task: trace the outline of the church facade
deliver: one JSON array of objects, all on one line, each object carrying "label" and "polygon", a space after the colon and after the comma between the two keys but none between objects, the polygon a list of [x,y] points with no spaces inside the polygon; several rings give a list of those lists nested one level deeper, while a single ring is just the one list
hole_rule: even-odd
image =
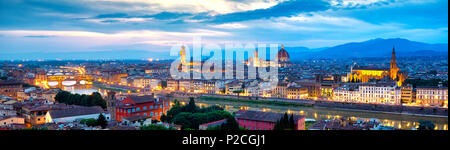
[{"label": "church facade", "polygon": [[347,76],[349,82],[363,82],[361,83],[368,82],[373,79],[378,80],[386,80],[395,81],[398,87],[401,87],[404,81],[407,77],[407,76],[406,72],[402,71],[398,68],[397,63],[395,51],[395,48],[393,48],[390,65],[390,68],[383,68],[367,67],[363,67],[356,65],[356,64],[351,67],[351,71]]}]

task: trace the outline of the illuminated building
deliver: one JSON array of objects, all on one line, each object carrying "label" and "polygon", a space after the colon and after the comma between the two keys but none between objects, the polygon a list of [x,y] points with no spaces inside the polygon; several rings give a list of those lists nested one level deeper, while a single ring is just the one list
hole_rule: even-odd
[{"label": "illuminated building", "polygon": [[174,91],[178,91],[179,89],[179,81],[177,80],[167,80],[167,85],[166,90]]},{"label": "illuminated building", "polygon": [[180,91],[189,92],[193,92],[192,87],[192,85],[191,80],[179,80],[179,89]]},{"label": "illuminated building", "polygon": [[285,50],[283,45],[281,45],[281,49],[277,52],[276,59],[278,62],[278,66],[276,66],[272,65],[275,60],[269,61],[271,60],[267,60],[261,59],[260,60],[258,50],[256,50],[253,52],[253,56],[248,59],[246,63],[250,65],[250,61],[254,67],[267,67],[271,66],[272,67],[288,67],[290,64],[290,57],[287,51]]},{"label": "illuminated building", "polygon": [[145,88],[150,87],[148,88],[157,89],[155,88],[159,87],[161,80],[159,79],[148,77],[135,77],[137,78],[133,78],[133,82],[132,82],[134,87],[141,88]]},{"label": "illuminated building", "polygon": [[242,86],[245,86],[243,82],[240,82],[239,80],[235,80],[229,83],[225,84],[226,88],[226,94],[231,95],[238,95],[238,93],[235,93],[240,91],[244,92],[244,87]]},{"label": "illuminated building", "polygon": [[287,89],[287,98],[290,99],[303,99],[308,97],[308,89],[304,87],[300,86],[289,86]]},{"label": "illuminated building", "polygon": [[19,116],[23,116],[25,118],[25,122],[26,124],[31,126],[36,125],[48,123],[51,123],[52,121],[49,111],[57,109],[51,105],[44,104],[42,105],[27,105],[23,106],[19,105],[13,107],[16,107],[14,108],[17,112]]},{"label": "illuminated building", "polygon": [[283,45],[281,45],[281,49],[279,50],[277,54],[277,58],[279,66],[280,67],[288,67],[290,62],[290,57],[287,51],[285,50]]},{"label": "illuminated building", "polygon": [[25,119],[22,117],[13,116],[3,117],[3,119],[1,115],[0,118],[0,126],[4,127],[7,126],[17,124],[15,125],[19,124],[21,125],[25,124]]},{"label": "illuminated building", "polygon": [[417,87],[416,89],[417,94],[416,96],[418,103],[422,103],[425,106],[438,106],[448,108],[448,88],[446,87],[441,86],[431,87],[421,86],[423,87]]},{"label": "illuminated building", "polygon": [[216,81],[214,80],[191,80],[192,85],[192,89],[194,93],[205,93],[212,94],[216,93]]},{"label": "illuminated building", "polygon": [[281,82],[277,84],[276,88],[272,91],[272,95],[273,97],[282,98],[287,98],[288,90],[287,92],[288,84],[289,83]]},{"label": "illuminated building", "polygon": [[406,86],[402,86],[401,89],[401,103],[406,104],[410,104],[412,103],[414,99],[413,100],[414,96],[413,97],[414,93],[414,90],[412,85],[408,85]]},{"label": "illuminated building", "polygon": [[160,120],[160,117],[167,112],[170,108],[170,100],[165,100],[161,98],[157,97],[156,99],[153,95],[148,95],[144,96],[129,96],[127,97],[123,100],[118,102],[116,106],[115,115],[115,120],[118,121],[122,121],[123,119],[124,118],[132,116],[143,116],[151,118],[154,120]]},{"label": "illuminated building", "polygon": [[393,48],[390,65],[389,69],[382,68],[368,67],[361,67],[357,65],[356,64],[352,66],[351,71],[352,72],[347,75],[348,77],[348,81],[351,82],[368,82],[372,79],[380,80],[385,79],[387,78],[396,82],[397,86],[402,86],[402,84],[407,77],[407,73],[400,71],[400,70],[397,66],[397,62],[395,54],[395,48]]},{"label": "illuminated building", "polygon": [[22,89],[22,83],[18,82],[8,81],[0,81],[0,95],[5,95],[10,97],[15,98],[17,97],[17,93],[21,91]]},{"label": "illuminated building", "polygon": [[347,102],[354,103],[358,102],[359,96],[360,98],[360,93],[358,88],[353,87],[349,87],[345,86],[346,87],[340,87],[333,90],[333,99],[334,101],[343,102]]},{"label": "illuminated building", "polygon": [[384,104],[396,105],[400,105],[401,103],[401,93],[400,89],[394,84],[384,83],[381,84],[380,83],[376,84],[368,84],[360,85],[359,88],[360,96],[358,100],[357,98],[357,102],[362,103]]},{"label": "illuminated building", "polygon": [[311,97],[320,97],[321,93],[320,90],[321,84],[319,83],[317,83],[313,81],[307,80],[309,81],[305,81],[295,82],[297,86],[298,85],[299,85],[308,89],[308,96]]},{"label": "illuminated building", "polygon": [[181,59],[180,57],[181,61],[181,64],[186,64],[186,53],[185,46],[182,46],[181,48],[180,55]]}]

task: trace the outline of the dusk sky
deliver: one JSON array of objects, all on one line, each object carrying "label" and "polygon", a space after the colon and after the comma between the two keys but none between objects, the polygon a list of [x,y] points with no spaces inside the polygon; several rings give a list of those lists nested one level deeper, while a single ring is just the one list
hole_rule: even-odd
[{"label": "dusk sky", "polygon": [[299,46],[314,48],[333,46],[350,42],[356,42],[379,38],[403,38],[415,41],[430,43],[448,43],[448,0],[299,0],[295,1],[281,0],[135,0],[0,0],[0,53],[49,52],[100,51],[126,50],[169,51],[170,46],[178,43],[191,44],[193,36],[202,36],[203,43],[245,43],[250,42],[283,44],[288,47]]}]

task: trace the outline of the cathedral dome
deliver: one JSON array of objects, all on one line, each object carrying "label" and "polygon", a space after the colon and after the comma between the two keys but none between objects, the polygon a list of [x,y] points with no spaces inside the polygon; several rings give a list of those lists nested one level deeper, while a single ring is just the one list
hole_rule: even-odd
[{"label": "cathedral dome", "polygon": [[278,51],[277,56],[279,62],[286,62],[290,61],[290,57],[287,51],[285,50],[283,45],[281,45],[281,49]]}]

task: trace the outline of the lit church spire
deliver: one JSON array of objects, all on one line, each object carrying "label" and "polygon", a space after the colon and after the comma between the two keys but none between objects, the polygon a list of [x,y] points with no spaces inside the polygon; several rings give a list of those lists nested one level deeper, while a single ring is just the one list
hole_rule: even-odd
[{"label": "lit church spire", "polygon": [[390,71],[390,75],[393,80],[395,80],[397,78],[397,74],[399,70],[399,68],[397,66],[396,56],[394,55],[396,55],[395,52],[395,47],[393,47],[392,56],[391,55]]}]

